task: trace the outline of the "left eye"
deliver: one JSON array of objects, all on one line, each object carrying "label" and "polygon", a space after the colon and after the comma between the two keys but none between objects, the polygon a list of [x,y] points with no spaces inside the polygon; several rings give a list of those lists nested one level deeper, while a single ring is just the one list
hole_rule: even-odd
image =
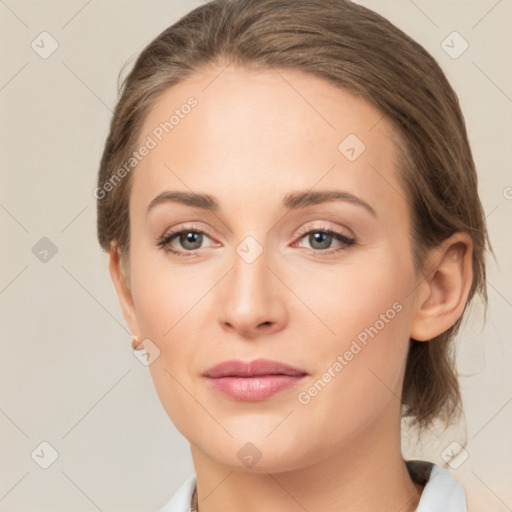
[{"label": "left eye", "polygon": [[333,230],[317,230],[319,229],[309,231],[301,236],[301,240],[305,238],[307,239],[311,247],[311,249],[320,251],[331,248],[331,244],[334,240],[338,241],[341,248],[353,245],[355,243],[355,239],[346,236]]}]

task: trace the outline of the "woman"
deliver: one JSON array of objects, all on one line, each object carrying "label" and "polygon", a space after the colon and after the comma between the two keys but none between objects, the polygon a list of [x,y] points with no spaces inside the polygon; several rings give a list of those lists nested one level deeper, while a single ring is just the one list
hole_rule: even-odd
[{"label": "woman", "polygon": [[163,32],[144,49],[124,83],[105,146],[98,178],[98,239],[110,256],[110,271],[136,349],[144,349],[159,398],[171,420],[190,443],[195,471],[161,511],[201,510],[450,511],[467,511],[464,489],[445,469],[425,461],[404,461],[400,447],[400,419],[407,416],[421,433],[436,419],[454,423],[462,410],[451,345],[467,306],[477,292],[485,298],[485,252],[488,242],[473,160],[457,98],[436,62],[423,48],[375,12],[344,0],[215,0],[197,8]]}]

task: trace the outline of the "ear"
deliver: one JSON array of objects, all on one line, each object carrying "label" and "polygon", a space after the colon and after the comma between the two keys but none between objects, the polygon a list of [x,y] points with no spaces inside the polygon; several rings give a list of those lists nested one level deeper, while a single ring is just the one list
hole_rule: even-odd
[{"label": "ear", "polygon": [[126,272],[121,263],[121,259],[119,250],[116,244],[112,243],[109,253],[110,260],[109,263],[109,271],[117,293],[123,315],[133,335],[140,337],[140,333],[135,311],[134,303],[132,297],[130,288],[129,277]]},{"label": "ear", "polygon": [[434,338],[447,330],[456,323],[464,310],[473,280],[472,255],[473,246],[471,238],[465,233],[455,233],[430,252],[428,256],[430,270],[419,288],[417,309],[412,321],[410,337],[418,341],[426,341]]}]

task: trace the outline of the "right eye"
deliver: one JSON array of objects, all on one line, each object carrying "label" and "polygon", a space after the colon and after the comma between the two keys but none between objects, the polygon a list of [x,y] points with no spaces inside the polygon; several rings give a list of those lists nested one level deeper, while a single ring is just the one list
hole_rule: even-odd
[{"label": "right eye", "polygon": [[[205,237],[209,238],[207,234],[203,231],[195,229],[183,229],[181,230],[172,232],[166,234],[160,238],[157,245],[161,247],[165,252],[174,254],[178,256],[193,256],[195,251],[200,249]],[[176,248],[173,242],[177,242],[182,248],[182,250]]]}]

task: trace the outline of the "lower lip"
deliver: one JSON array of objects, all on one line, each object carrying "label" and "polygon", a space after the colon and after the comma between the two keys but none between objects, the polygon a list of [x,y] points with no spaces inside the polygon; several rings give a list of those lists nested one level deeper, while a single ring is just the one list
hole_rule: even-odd
[{"label": "lower lip", "polygon": [[217,391],[234,399],[246,401],[260,401],[268,398],[284,390],[296,386],[306,375],[288,376],[290,375],[262,375],[264,376],[246,377],[230,377],[208,378],[213,388]]}]

